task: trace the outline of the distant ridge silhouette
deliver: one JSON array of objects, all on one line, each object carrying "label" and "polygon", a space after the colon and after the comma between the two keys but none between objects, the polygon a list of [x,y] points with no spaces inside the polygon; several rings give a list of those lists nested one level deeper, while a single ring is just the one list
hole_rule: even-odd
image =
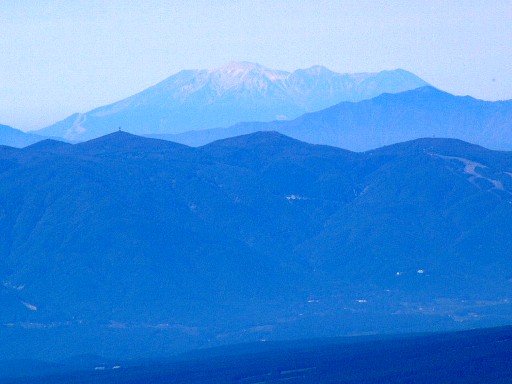
[{"label": "distant ridge silhouette", "polygon": [[194,131],[173,135],[150,135],[150,137],[166,139],[193,146],[199,146],[216,140],[259,131],[277,131],[294,138],[312,143],[331,145],[356,151],[364,151],[413,139],[431,137],[454,138],[481,145],[495,150],[512,150],[512,101],[489,102],[467,97],[455,96],[432,87],[428,86],[395,94],[383,94],[372,99],[358,102],[344,102],[323,110],[307,114],[290,121],[277,121],[266,123],[240,123],[231,127],[208,130]]},{"label": "distant ridge silhouette", "polygon": [[83,141],[109,133],[111,127],[120,126],[129,131],[138,134],[176,133],[185,131],[229,126],[242,121],[271,121],[277,119],[289,119],[297,117],[304,113],[318,110],[346,100],[355,101],[370,98],[385,92],[399,92],[428,84],[413,74],[401,69],[371,73],[340,74],[319,66],[289,72],[270,69],[255,63],[234,62],[213,70],[188,70],[182,71],[135,95],[109,105],[100,107],[86,113],[74,115],[36,132],[41,135],[61,137],[73,141]]}]

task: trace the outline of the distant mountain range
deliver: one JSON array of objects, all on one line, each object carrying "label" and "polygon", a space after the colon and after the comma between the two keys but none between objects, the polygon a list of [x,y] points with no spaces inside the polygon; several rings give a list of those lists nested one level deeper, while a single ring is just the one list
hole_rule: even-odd
[{"label": "distant mountain range", "polygon": [[512,153],[492,151],[454,139],[420,139],[359,154],[328,146],[307,144],[273,132],[261,132],[220,141],[198,148],[118,132],[77,145],[47,140],[22,149],[0,146],[0,355],[15,358],[56,359],[75,354],[88,353],[119,357],[158,356],[190,348],[258,340],[464,328],[511,323]]},{"label": "distant mountain range", "polygon": [[291,137],[311,143],[331,145],[357,151],[362,151],[419,138],[432,137],[455,138],[499,150],[512,150],[512,101],[501,101],[493,102],[478,100],[467,96],[463,97],[455,96],[432,87],[428,86],[395,94],[384,94],[371,99],[358,102],[344,102],[323,110],[307,114],[290,121],[240,123],[230,127],[173,134],[148,135],[151,137],[169,140],[193,146],[203,145],[216,140],[259,131],[277,131]]},{"label": "distant mountain range", "polygon": [[138,134],[178,133],[193,130],[225,127],[244,121],[269,121],[295,118],[305,113],[322,109],[343,101],[358,101],[374,97],[383,93],[396,93],[428,85],[424,81],[411,73],[400,69],[375,73],[339,74],[320,66],[289,72],[269,69],[254,63],[241,62],[229,64],[213,70],[184,70],[153,86],[135,95],[115,103],[82,114],[77,113],[55,124],[36,132],[45,136],[59,137],[74,141],[83,141],[110,133],[120,126],[125,130]]},{"label": "distant mountain range", "polygon": [[30,133],[26,133],[11,127],[4,125],[0,125],[0,145],[3,145],[20,148],[30,145],[42,140],[46,139],[46,137]]}]

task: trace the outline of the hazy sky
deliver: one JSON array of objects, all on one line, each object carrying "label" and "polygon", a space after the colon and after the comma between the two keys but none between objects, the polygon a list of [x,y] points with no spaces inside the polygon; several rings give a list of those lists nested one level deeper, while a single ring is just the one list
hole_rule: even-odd
[{"label": "hazy sky", "polygon": [[143,2],[112,0],[1,0],[0,8],[0,123],[23,129],[41,128],[76,112],[85,112],[95,107],[110,103],[138,92],[183,69],[218,67],[230,61],[253,61],[274,69],[292,70],[319,64],[339,72],[361,72],[400,68],[407,69],[439,88],[458,95],[468,95],[487,100],[512,99],[512,1],[430,0],[389,1],[267,0],[234,1],[214,0],[185,1],[151,0]]}]

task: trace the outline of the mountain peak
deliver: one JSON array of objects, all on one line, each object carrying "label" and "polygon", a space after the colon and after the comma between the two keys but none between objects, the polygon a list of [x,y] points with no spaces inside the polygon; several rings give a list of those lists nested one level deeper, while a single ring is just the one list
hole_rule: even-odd
[{"label": "mountain peak", "polygon": [[10,146],[20,148],[30,145],[45,138],[29,132],[24,132],[12,127],[5,125],[0,124],[0,145]]},{"label": "mountain peak", "polygon": [[72,144],[65,142],[57,140],[51,139],[45,139],[30,145],[24,148],[24,150],[37,151],[46,151],[50,152],[55,150],[59,150],[64,148],[68,148],[72,146]]},{"label": "mountain peak", "polygon": [[424,86],[402,92],[398,93],[384,93],[378,96],[373,99],[365,100],[366,103],[372,103],[372,100],[379,101],[396,100],[394,101],[413,100],[433,100],[441,98],[448,99],[455,99],[458,97],[451,94],[438,89],[430,85]]},{"label": "mountain peak", "polygon": [[76,148],[91,154],[111,152],[130,152],[135,150],[150,151],[162,151],[180,149],[187,149],[187,146],[169,141],[138,136],[124,131],[115,131],[115,132],[81,143],[75,145]]},{"label": "mountain peak", "polygon": [[254,145],[282,143],[292,144],[293,143],[301,143],[300,141],[292,138],[288,136],[282,134],[276,131],[260,131],[252,133],[238,136],[224,139],[216,141],[207,145],[213,147],[237,147],[246,148]]},{"label": "mountain peak", "polygon": [[269,69],[260,64],[246,61],[242,61],[238,62],[236,61],[232,61],[222,66],[209,70],[212,72],[225,72],[240,71],[263,70],[269,70]]},{"label": "mountain peak", "polygon": [[135,135],[125,131],[118,129],[118,130],[100,137],[90,141],[97,141],[99,142],[101,140],[105,141],[118,142],[124,141],[125,142],[131,140],[137,140],[140,136]]},{"label": "mountain peak", "polygon": [[313,75],[331,75],[336,73],[332,71],[331,70],[324,66],[319,65],[316,65],[312,66],[301,71]]},{"label": "mountain peak", "polygon": [[144,138],[140,137],[124,131],[119,130],[114,132],[113,132],[94,139],[90,140],[86,142],[77,144],[77,146],[93,146],[100,145],[117,146],[124,146],[136,142],[140,139],[144,140]]},{"label": "mountain peak", "polygon": [[40,131],[44,135],[65,138],[69,140],[85,140],[106,134],[113,127],[122,126],[129,131],[140,134],[182,133],[187,131],[226,127],[240,122],[257,121],[262,122],[295,118],[307,112],[317,111],[343,101],[358,101],[371,98],[386,92],[396,93],[426,84],[421,79],[389,73],[371,74],[339,74],[319,65],[292,72],[275,70],[256,63],[240,61],[212,69],[182,71],[135,95],[107,106],[100,107],[81,115],[73,116]]},{"label": "mountain peak", "polygon": [[443,91],[433,86],[429,85],[421,87],[420,87],[414,90],[409,91],[409,92],[414,91],[419,93],[430,94],[445,94],[449,95],[449,93]]},{"label": "mountain peak", "polygon": [[270,69],[259,64],[243,61],[241,62],[231,62],[223,66],[208,71],[210,75],[219,76],[223,78],[227,78],[243,80],[249,75],[253,75],[258,77],[262,76],[272,81],[284,81],[288,76],[290,72]]}]

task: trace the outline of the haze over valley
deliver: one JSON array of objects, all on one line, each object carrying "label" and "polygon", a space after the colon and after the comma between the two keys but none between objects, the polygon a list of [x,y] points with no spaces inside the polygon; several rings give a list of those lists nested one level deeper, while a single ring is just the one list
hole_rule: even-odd
[{"label": "haze over valley", "polygon": [[[472,142],[506,150],[512,146],[510,123],[511,101],[491,102],[450,95],[403,71],[340,76],[320,67],[289,73],[268,70],[256,64],[240,63],[211,72],[185,71],[127,100],[67,119],[32,135],[2,125],[0,137],[7,146],[0,147],[1,306],[2,354],[15,359],[3,362],[17,372],[29,372],[19,366],[24,359],[60,362],[86,353],[124,360],[170,356],[192,349],[268,340],[454,330],[508,325],[512,321],[509,252],[512,247],[512,152],[489,150]],[[277,114],[293,104],[293,113],[322,107],[338,98],[352,99],[299,117],[267,122],[240,122],[230,127],[194,130],[181,133],[153,134],[163,128],[162,116],[181,116],[175,107],[203,119],[202,128],[215,126],[223,108],[236,113],[227,119]],[[60,370],[85,369],[100,357],[83,363],[61,366]],[[52,365],[37,362],[35,372],[53,372]],[[292,88],[298,73],[311,81]],[[126,125],[151,139],[123,131]],[[67,139],[82,140],[92,136],[92,140],[70,144]],[[207,75],[194,89],[190,85]]]},{"label": "haze over valley", "polygon": [[[138,357],[141,349],[155,355],[179,351],[189,347],[286,337],[327,336],[337,334],[438,330],[509,323],[510,271],[509,258],[512,205],[512,155],[449,139],[421,139],[362,153],[304,143],[270,131],[227,139],[197,148],[118,132],[74,146],[56,141],[43,141],[20,150],[2,146],[1,159],[2,307],[1,322],[8,332],[29,337],[21,346],[15,338],[1,344],[4,353],[52,358],[81,353],[84,344],[99,354]],[[70,334],[64,343],[55,350],[55,333]],[[157,339],[142,337],[150,331],[159,333]],[[97,332],[108,332],[110,336],[96,337]]]},{"label": "haze over valley", "polygon": [[511,383],[512,377],[512,78],[508,66],[512,52],[511,8],[503,2],[465,2],[245,1],[192,2],[52,1],[7,3],[1,6],[0,119],[0,384],[63,383],[243,383]]}]

